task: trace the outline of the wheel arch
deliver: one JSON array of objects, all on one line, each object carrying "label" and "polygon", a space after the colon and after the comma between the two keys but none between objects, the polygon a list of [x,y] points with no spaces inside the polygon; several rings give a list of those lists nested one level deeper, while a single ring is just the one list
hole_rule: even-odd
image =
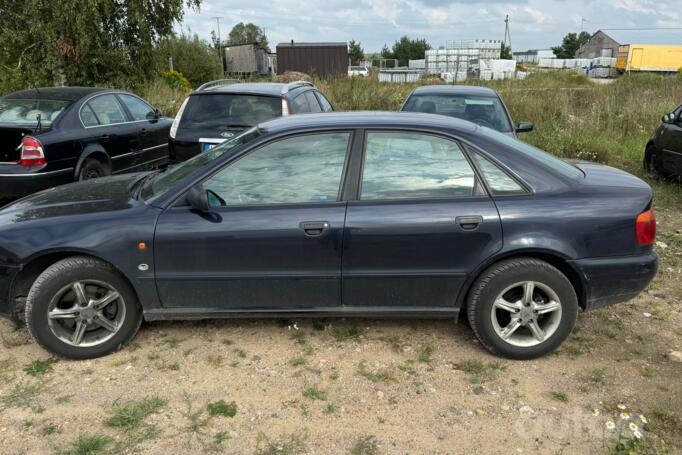
[{"label": "wheel arch", "polygon": [[584,279],[580,273],[570,262],[570,258],[556,251],[541,249],[526,249],[518,250],[508,251],[492,257],[480,265],[467,279],[459,295],[458,300],[460,310],[459,315],[466,315],[466,307],[469,294],[474,283],[487,269],[495,264],[507,259],[525,257],[544,261],[556,268],[567,277],[575,290],[579,305],[582,310],[585,310],[587,299],[587,290]]},{"label": "wheel arch", "polygon": [[114,268],[129,284],[139,302],[139,294],[131,279],[118,266],[88,250],[72,249],[52,250],[42,252],[29,257],[22,266],[10,285],[9,292],[9,300],[12,311],[12,321],[19,325],[23,325],[23,309],[21,305],[25,304],[25,298],[27,295],[36,279],[48,268],[59,261],[70,257],[81,256],[85,256],[98,260],[107,264]]},{"label": "wheel arch", "polygon": [[110,156],[102,146],[98,144],[91,144],[86,146],[81,154],[75,167],[74,176],[75,181],[79,180],[79,176],[83,165],[87,159],[96,159],[106,166],[110,173],[113,165],[112,164]]}]

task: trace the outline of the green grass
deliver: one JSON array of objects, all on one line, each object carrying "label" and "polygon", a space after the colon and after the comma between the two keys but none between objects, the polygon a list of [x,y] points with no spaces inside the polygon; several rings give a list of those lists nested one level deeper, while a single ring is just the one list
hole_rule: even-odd
[{"label": "green grass", "polygon": [[357,372],[360,376],[364,377],[372,382],[397,382],[397,378],[395,376],[390,370],[385,368],[383,369],[370,370],[368,369],[365,361],[364,360],[358,363]]},{"label": "green grass", "polygon": [[411,360],[405,360],[403,364],[398,365],[398,369],[411,375],[416,375],[417,373],[416,369],[414,367],[414,362]]},{"label": "green grass", "polygon": [[235,348],[233,351],[238,357],[242,358],[246,358],[247,355],[245,351],[244,350]]},{"label": "green grass", "polygon": [[45,409],[39,404],[38,399],[43,390],[43,385],[41,384],[20,383],[16,385],[5,394],[0,397],[0,403],[3,408],[28,408],[37,413],[41,412]]},{"label": "green grass", "polygon": [[466,360],[459,363],[459,368],[463,371],[468,374],[470,382],[474,384],[480,384],[496,378],[498,373],[505,370],[506,366],[499,362],[491,362],[487,363],[477,360]]},{"label": "green grass", "polygon": [[557,401],[563,402],[565,403],[569,401],[569,399],[566,393],[562,392],[555,391],[551,391],[550,394],[551,398]]},{"label": "green grass", "polygon": [[231,439],[231,437],[228,431],[220,431],[215,434],[214,439],[215,444],[219,446],[224,442],[230,439]]},{"label": "green grass", "polygon": [[349,452],[350,455],[375,455],[379,453],[378,442],[377,438],[372,435],[364,437],[357,440],[351,448]]},{"label": "green grass", "polygon": [[295,367],[303,365],[306,363],[306,359],[305,356],[301,355],[292,359],[290,363],[293,367]]},{"label": "green grass", "polygon": [[337,406],[332,403],[328,403],[325,409],[325,413],[329,414],[333,414],[334,413],[338,410]]},{"label": "green grass", "polygon": [[254,455],[295,455],[307,453],[305,440],[305,436],[297,434],[290,434],[284,435],[274,440],[270,439],[261,433],[258,438],[257,445]]},{"label": "green grass", "polygon": [[45,375],[47,373],[52,371],[53,369],[52,365],[56,362],[56,359],[49,358],[47,359],[37,359],[32,361],[26,365],[23,369],[23,371],[32,376],[37,377]]},{"label": "green grass", "polygon": [[326,326],[325,332],[334,338],[335,340],[340,342],[359,339],[365,332],[364,328],[358,326],[353,324],[351,325],[334,326],[330,324]]},{"label": "green grass", "polygon": [[111,410],[111,416],[105,422],[107,426],[120,429],[124,431],[130,431],[138,428],[143,423],[144,419],[154,413],[167,404],[167,401],[162,399],[157,396],[153,396],[137,401],[130,401],[124,404],[120,404],[114,403]]},{"label": "green grass", "polygon": [[314,386],[310,386],[303,389],[303,396],[312,400],[318,400],[325,401],[327,397],[326,392]]},{"label": "green grass", "polygon": [[207,410],[210,416],[214,417],[216,416],[229,417],[231,418],[235,416],[237,412],[237,406],[234,401],[227,403],[223,400],[218,400],[220,401],[209,403],[207,405]]},{"label": "green grass", "polygon": [[70,447],[55,452],[59,455],[100,455],[108,452],[107,448],[113,441],[113,439],[107,436],[99,435],[80,435],[71,445]]},{"label": "green grass", "polygon": [[420,352],[419,350],[417,361],[424,363],[430,363],[433,361],[433,357],[436,351],[436,347],[432,344],[429,343],[421,347]]},{"label": "green grass", "polygon": [[229,346],[234,344],[234,341],[228,338],[225,338],[221,341],[223,345]]},{"label": "green grass", "polygon": [[579,377],[581,384],[579,388],[582,392],[586,393],[591,391],[595,389],[602,389],[606,387],[610,382],[610,377],[604,368],[594,368],[587,371]]}]

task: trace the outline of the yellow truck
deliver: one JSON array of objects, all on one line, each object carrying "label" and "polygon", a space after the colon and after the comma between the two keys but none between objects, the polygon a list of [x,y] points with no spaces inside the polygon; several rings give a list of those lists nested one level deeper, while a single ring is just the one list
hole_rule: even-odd
[{"label": "yellow truck", "polygon": [[645,72],[678,72],[682,66],[682,45],[645,45],[632,44],[619,46],[616,64],[616,69],[622,72],[638,71]]}]

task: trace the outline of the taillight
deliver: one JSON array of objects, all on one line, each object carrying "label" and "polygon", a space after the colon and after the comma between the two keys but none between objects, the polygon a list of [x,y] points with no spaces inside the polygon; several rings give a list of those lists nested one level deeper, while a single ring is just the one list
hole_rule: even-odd
[{"label": "taillight", "polygon": [[181,106],[176,115],[171,126],[169,134],[170,138],[175,139],[181,118],[184,110],[188,102],[189,98],[189,97],[184,100],[184,101]]},{"label": "taillight", "polygon": [[19,164],[26,167],[45,165],[46,161],[42,145],[39,140],[30,136],[25,136],[22,141],[21,148],[21,154]]},{"label": "taillight", "polygon": [[656,233],[656,222],[653,208],[638,215],[636,222],[636,240],[638,245],[650,245],[655,241]]},{"label": "taillight", "polygon": [[286,99],[282,99],[281,105],[282,111],[282,116],[288,116],[291,114],[288,101]]}]

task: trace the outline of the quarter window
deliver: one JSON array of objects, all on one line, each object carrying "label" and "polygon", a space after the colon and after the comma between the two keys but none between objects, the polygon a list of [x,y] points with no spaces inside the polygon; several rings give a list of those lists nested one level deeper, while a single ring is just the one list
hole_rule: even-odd
[{"label": "quarter window", "polygon": [[322,108],[323,112],[329,112],[333,111],[333,108],[331,104],[323,94],[319,92],[316,92],[316,95],[319,101]]},{"label": "quarter window", "polygon": [[95,126],[99,124],[95,115],[89,105],[85,104],[81,111],[81,119],[85,127]]},{"label": "quarter window", "polygon": [[454,141],[426,134],[394,132],[369,132],[367,139],[361,193],[362,200],[422,198],[452,198],[473,196],[475,184],[475,175],[458,144]]},{"label": "quarter window", "polygon": [[152,120],[155,116],[155,110],[146,103],[140,99],[134,96],[122,94],[123,95],[119,95],[121,99],[131,114],[134,121],[148,120]]},{"label": "quarter window", "polygon": [[310,112],[317,113],[322,112],[322,109],[320,107],[319,103],[316,98],[313,91],[307,91],[306,93],[305,91],[305,96],[308,102],[310,108]]},{"label": "quarter window", "polygon": [[293,113],[300,113],[309,112],[310,110],[307,98],[305,97],[305,93],[299,95],[293,99]]},{"label": "quarter window", "polygon": [[204,183],[204,187],[223,199],[225,205],[233,206],[264,204],[311,203],[333,202],[337,200],[350,136],[349,132],[306,134],[277,141],[252,152],[230,165]]},{"label": "quarter window", "polygon": [[89,105],[97,120],[100,125],[104,125],[120,123],[127,121],[126,117],[114,95],[102,95],[94,98],[87,103]]},{"label": "quarter window", "polygon": [[514,194],[524,193],[523,188],[513,179],[497,166],[489,160],[474,152],[473,157],[476,162],[493,194],[497,195]]}]

